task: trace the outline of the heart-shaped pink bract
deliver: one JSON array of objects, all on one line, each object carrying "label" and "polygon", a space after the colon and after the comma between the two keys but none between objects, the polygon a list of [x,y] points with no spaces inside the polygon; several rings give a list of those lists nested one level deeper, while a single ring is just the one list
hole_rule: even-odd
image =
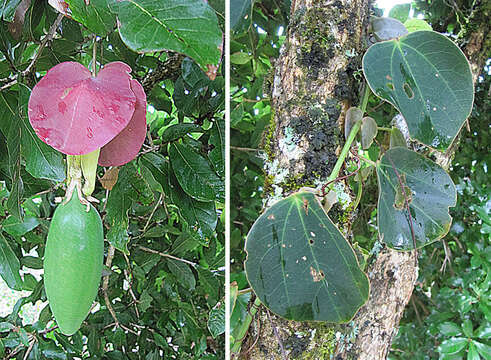
[{"label": "heart-shaped pink bract", "polygon": [[[92,77],[90,72],[81,64],[74,62],[65,62],[52,67],[32,90],[28,108],[29,119],[33,128],[41,140],[63,153],[71,155],[80,155],[89,153],[100,148],[104,158],[104,165],[121,165],[133,159],[138,152],[146,136],[142,132],[146,132],[146,98],[141,85],[130,77],[131,67],[121,62],[115,62],[105,65],[96,77]],[[114,139],[115,146],[108,144]]]},{"label": "heart-shaped pink bract", "polygon": [[132,118],[129,123],[118,135],[102,148],[100,154],[98,162],[100,166],[117,166],[125,164],[135,158],[139,151],[145,139],[147,127],[146,122],[146,95],[142,86],[138,81],[133,79],[130,84],[132,90],[136,97],[136,101],[135,110]]}]

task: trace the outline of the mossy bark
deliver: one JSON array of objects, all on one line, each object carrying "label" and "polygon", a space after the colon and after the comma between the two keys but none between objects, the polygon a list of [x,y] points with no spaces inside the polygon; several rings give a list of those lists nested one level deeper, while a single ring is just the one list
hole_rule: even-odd
[{"label": "mossy bark", "polygon": [[[279,59],[276,63],[272,92],[272,108],[274,115],[264,146],[266,154],[266,184],[267,204],[304,186],[319,186],[331,172],[344,141],[341,130],[345,111],[352,105],[357,105],[360,82],[357,73],[361,68],[361,56],[365,50],[365,40],[369,17],[369,0],[330,1],[326,0],[292,0],[292,4],[288,34]],[[270,313],[263,306],[258,312],[258,322],[254,321],[243,348],[247,349],[242,358],[251,359],[344,359],[371,360],[386,359],[405,307],[410,299],[418,273],[414,253],[383,249],[371,259],[366,269],[371,285],[370,298],[350,323],[343,325],[286,321]],[[479,61],[472,61],[473,53],[481,53],[489,44],[489,30],[482,35],[473,30],[470,34],[472,48],[465,52],[471,59],[473,71],[478,72],[482,66],[482,55]],[[342,216],[347,223],[339,224],[348,239],[352,213]],[[449,152],[441,162],[448,166],[452,158]],[[335,220],[333,213],[334,207],[329,216]]]}]

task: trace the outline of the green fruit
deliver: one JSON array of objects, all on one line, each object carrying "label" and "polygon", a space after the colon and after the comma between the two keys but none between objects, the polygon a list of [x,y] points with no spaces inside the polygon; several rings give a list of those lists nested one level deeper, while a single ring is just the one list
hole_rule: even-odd
[{"label": "green fruit", "polygon": [[45,252],[44,265],[44,285],[51,310],[62,333],[66,335],[71,335],[79,329],[83,320],[85,319],[96,296],[101,279],[104,247],[103,242],[104,237],[101,218],[94,207],[90,205],[90,211],[86,212],[86,206],[81,204],[75,191],[68,203],[59,205],[56,209],[53,216],[48,234]]}]

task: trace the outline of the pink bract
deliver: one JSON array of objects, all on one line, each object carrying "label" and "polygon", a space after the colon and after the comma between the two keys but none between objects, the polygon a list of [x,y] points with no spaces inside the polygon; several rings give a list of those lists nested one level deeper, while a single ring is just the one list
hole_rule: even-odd
[{"label": "pink bract", "polygon": [[127,127],[134,115],[137,98],[131,85],[132,81],[130,76],[131,68],[122,62],[115,62],[106,65],[95,78],[91,76],[90,71],[80,64],[75,62],[65,62],[52,67],[33,89],[29,102],[28,111],[29,119],[33,128],[40,139],[60,152],[71,155],[80,155],[89,153],[107,144]]},{"label": "pink bract", "polygon": [[143,88],[139,82],[132,79],[130,85],[136,97],[136,104],[133,116],[128,125],[112,140],[102,148],[100,154],[98,162],[100,166],[117,166],[125,164],[135,158],[139,151],[145,139],[147,127],[146,124],[146,95]]}]

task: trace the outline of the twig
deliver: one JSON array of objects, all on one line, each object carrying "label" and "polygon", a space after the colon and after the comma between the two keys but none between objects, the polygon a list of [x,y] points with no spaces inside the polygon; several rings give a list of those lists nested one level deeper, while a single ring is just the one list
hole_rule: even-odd
[{"label": "twig", "polygon": [[418,310],[416,306],[415,302],[413,298],[415,296],[412,296],[411,299],[411,303],[414,309],[416,316],[418,322],[421,327],[422,325],[422,321]]},{"label": "twig", "polygon": [[136,315],[138,319],[140,318],[139,311],[137,305],[138,301],[136,298],[131,285],[132,281],[130,279],[128,275],[128,271],[125,269],[124,268],[123,272],[129,287],[129,292],[132,298],[135,305],[135,309]]},{"label": "twig", "polygon": [[26,352],[25,353],[23,360],[26,360],[28,358],[29,354],[31,351],[34,345],[37,341],[37,339],[34,335],[32,339],[33,340],[31,340],[28,348]]},{"label": "twig", "polygon": [[443,261],[442,265],[440,269],[440,272],[445,272],[447,262],[449,264],[450,272],[453,273],[452,264],[451,265],[452,260],[452,256],[451,251],[448,246],[447,242],[443,239],[442,238],[443,248],[444,246],[445,257]]},{"label": "twig", "polygon": [[160,203],[163,199],[163,193],[161,193],[160,197],[152,211],[142,231],[142,234],[145,234],[146,231],[154,214],[156,211]]},{"label": "twig", "polygon": [[34,66],[41,54],[48,41],[51,41],[54,36],[55,33],[64,16],[64,14],[60,13],[55,21],[51,26],[49,30],[47,35],[42,40],[39,48],[31,62],[25,70],[21,72],[21,75],[24,76],[28,74]]},{"label": "twig", "polygon": [[3,90],[8,88],[18,83],[17,79],[15,79],[5,84],[0,87],[0,91],[4,91]]},{"label": "twig", "polygon": [[[109,283],[109,275],[108,275],[104,277],[102,290],[103,290],[105,302],[108,309],[115,322],[116,327],[117,326],[121,326],[120,325],[115,312],[110,302],[107,292],[108,287]],[[108,252],[105,265],[106,265],[110,270],[115,251],[115,247],[113,245],[109,245]]]},{"label": "twig", "polygon": [[259,318],[256,319],[257,334],[256,338],[252,345],[245,351],[244,350],[243,355],[247,355],[256,345],[260,337],[261,323]]},{"label": "twig", "polygon": [[266,313],[270,322],[271,326],[279,344],[279,346],[281,350],[283,359],[286,360],[288,359],[281,339],[277,328],[274,324],[271,318],[269,310],[266,310]]},{"label": "twig", "polygon": [[326,192],[325,190],[327,186],[334,182],[336,182],[347,178],[353,176],[357,174],[361,168],[361,162],[359,157],[353,149],[350,149],[350,152],[354,155],[357,160],[357,169],[351,173],[343,176],[338,177],[328,182],[322,186],[321,191],[322,197],[326,197]]},{"label": "twig", "polygon": [[43,335],[48,333],[58,328],[58,325],[56,325],[52,327],[39,332],[40,335]]},{"label": "twig", "polygon": [[179,258],[169,254],[164,253],[139,245],[138,247],[142,250],[148,252],[160,255],[160,256],[169,258],[186,263],[194,267],[196,267],[199,265],[185,259]]},{"label": "twig", "polygon": [[257,149],[243,147],[240,147],[230,146],[231,151],[232,150],[248,152],[256,152],[260,150]]}]

